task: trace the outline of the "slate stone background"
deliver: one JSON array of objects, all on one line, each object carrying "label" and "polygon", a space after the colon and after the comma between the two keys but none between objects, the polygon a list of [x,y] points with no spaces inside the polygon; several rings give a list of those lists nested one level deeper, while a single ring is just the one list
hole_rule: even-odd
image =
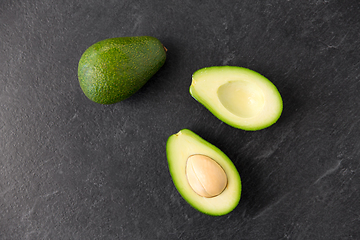
[{"label": "slate stone background", "polygon": [[[1,0],[0,8],[0,239],[265,239],[360,239],[360,141],[360,2],[353,0],[265,1],[204,1],[146,0],[114,1],[75,0],[71,1]],[[231,158],[241,174],[243,186],[242,198],[237,208],[227,216],[211,217],[198,212],[186,203],[175,189],[168,171],[165,149],[167,137],[186,127],[220,148]],[[83,52],[93,43],[110,37],[137,36],[143,35],[156,36],[168,49],[167,61],[160,71],[137,93],[127,100],[113,105],[99,105],[88,100],[81,91],[77,78],[77,64]],[[216,65],[232,65],[250,68],[266,76],[278,87],[284,102],[284,111],[279,121],[269,128],[255,132],[248,132],[230,127],[217,119],[188,93],[192,73],[200,68]]]}]

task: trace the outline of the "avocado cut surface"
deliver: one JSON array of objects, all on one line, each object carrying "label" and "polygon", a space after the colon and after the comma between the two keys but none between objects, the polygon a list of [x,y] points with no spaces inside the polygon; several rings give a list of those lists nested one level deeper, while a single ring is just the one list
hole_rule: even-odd
[{"label": "avocado cut surface", "polygon": [[218,148],[188,129],[183,129],[177,133],[172,135],[168,139],[166,147],[166,151],[170,173],[172,177],[175,186],[183,198],[193,207],[199,211],[208,215],[218,216],[227,214],[233,210],[239,203],[242,189],[240,176],[236,168],[230,159]]},{"label": "avocado cut surface", "polygon": [[263,129],[272,125],[278,120],[282,112],[283,106],[283,102],[280,94],[275,85],[266,78],[258,73],[249,69],[235,66],[214,66],[201,69],[195,72],[192,77],[192,83],[189,90],[191,95],[199,102],[203,105],[218,118],[229,125],[244,130],[253,131]]},{"label": "avocado cut surface", "polygon": [[112,104],[128,98],[140,89],[163,65],[166,59],[166,49],[158,39],[150,36],[141,36],[137,37],[123,37],[106,39],[96,43],[89,47],[82,55],[78,65],[78,77],[81,88],[86,96],[93,101],[102,104]]}]

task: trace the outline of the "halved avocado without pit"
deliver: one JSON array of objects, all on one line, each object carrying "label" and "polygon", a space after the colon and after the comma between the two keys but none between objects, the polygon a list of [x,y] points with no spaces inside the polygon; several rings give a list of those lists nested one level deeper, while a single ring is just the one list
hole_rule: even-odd
[{"label": "halved avocado without pit", "polygon": [[252,70],[246,68],[234,66],[214,66],[200,69],[193,74],[192,79],[192,83],[189,90],[191,95],[199,102],[203,105],[218,118],[229,125],[244,130],[253,131],[263,129],[272,125],[278,120],[282,112],[283,106],[283,102],[280,93],[273,83],[260,74]]},{"label": "halved avocado without pit", "polygon": [[241,192],[241,181],[240,176],[236,168],[230,159],[218,148],[188,129],[183,129],[177,133],[170,136],[167,141],[166,150],[169,168],[174,184],[181,196],[193,207],[199,211],[208,215],[218,216],[227,214],[233,210],[239,203]]}]

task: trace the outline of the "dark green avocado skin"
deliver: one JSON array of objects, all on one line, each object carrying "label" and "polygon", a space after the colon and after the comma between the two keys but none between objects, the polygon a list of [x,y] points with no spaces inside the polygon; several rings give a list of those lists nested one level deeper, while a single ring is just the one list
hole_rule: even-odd
[{"label": "dark green avocado skin", "polygon": [[156,38],[148,36],[139,36],[137,37],[123,37],[106,39],[96,43],[89,47],[82,55],[78,65],[78,77],[81,88],[86,96],[91,100],[97,103],[104,104],[111,104],[119,102],[128,98],[140,89],[163,65],[166,59],[166,50],[160,41]]}]

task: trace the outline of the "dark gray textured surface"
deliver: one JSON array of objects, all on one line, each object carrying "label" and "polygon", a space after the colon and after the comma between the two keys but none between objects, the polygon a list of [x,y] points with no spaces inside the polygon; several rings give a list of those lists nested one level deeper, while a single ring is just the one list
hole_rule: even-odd
[{"label": "dark gray textured surface", "polygon": [[[360,239],[360,144],[359,140],[360,130],[360,4],[355,1],[314,0],[310,1],[142,1],[39,1],[26,0],[22,1],[1,1],[0,8],[0,239]],[[191,208],[180,196],[173,185],[167,166],[165,147],[167,137],[183,128],[189,128],[224,151],[237,166],[243,180],[243,192],[240,204],[232,213],[221,217],[206,216]],[[77,80],[77,63],[83,51],[93,43],[108,37],[150,35],[158,38],[168,49],[168,59],[162,69],[136,94],[126,101],[108,106],[93,103],[83,95]],[[245,132],[226,125],[213,116],[188,94],[192,73],[198,69],[213,65],[236,65],[250,68],[268,77],[278,88],[284,99],[284,112],[278,123],[267,129],[255,132]]]}]

